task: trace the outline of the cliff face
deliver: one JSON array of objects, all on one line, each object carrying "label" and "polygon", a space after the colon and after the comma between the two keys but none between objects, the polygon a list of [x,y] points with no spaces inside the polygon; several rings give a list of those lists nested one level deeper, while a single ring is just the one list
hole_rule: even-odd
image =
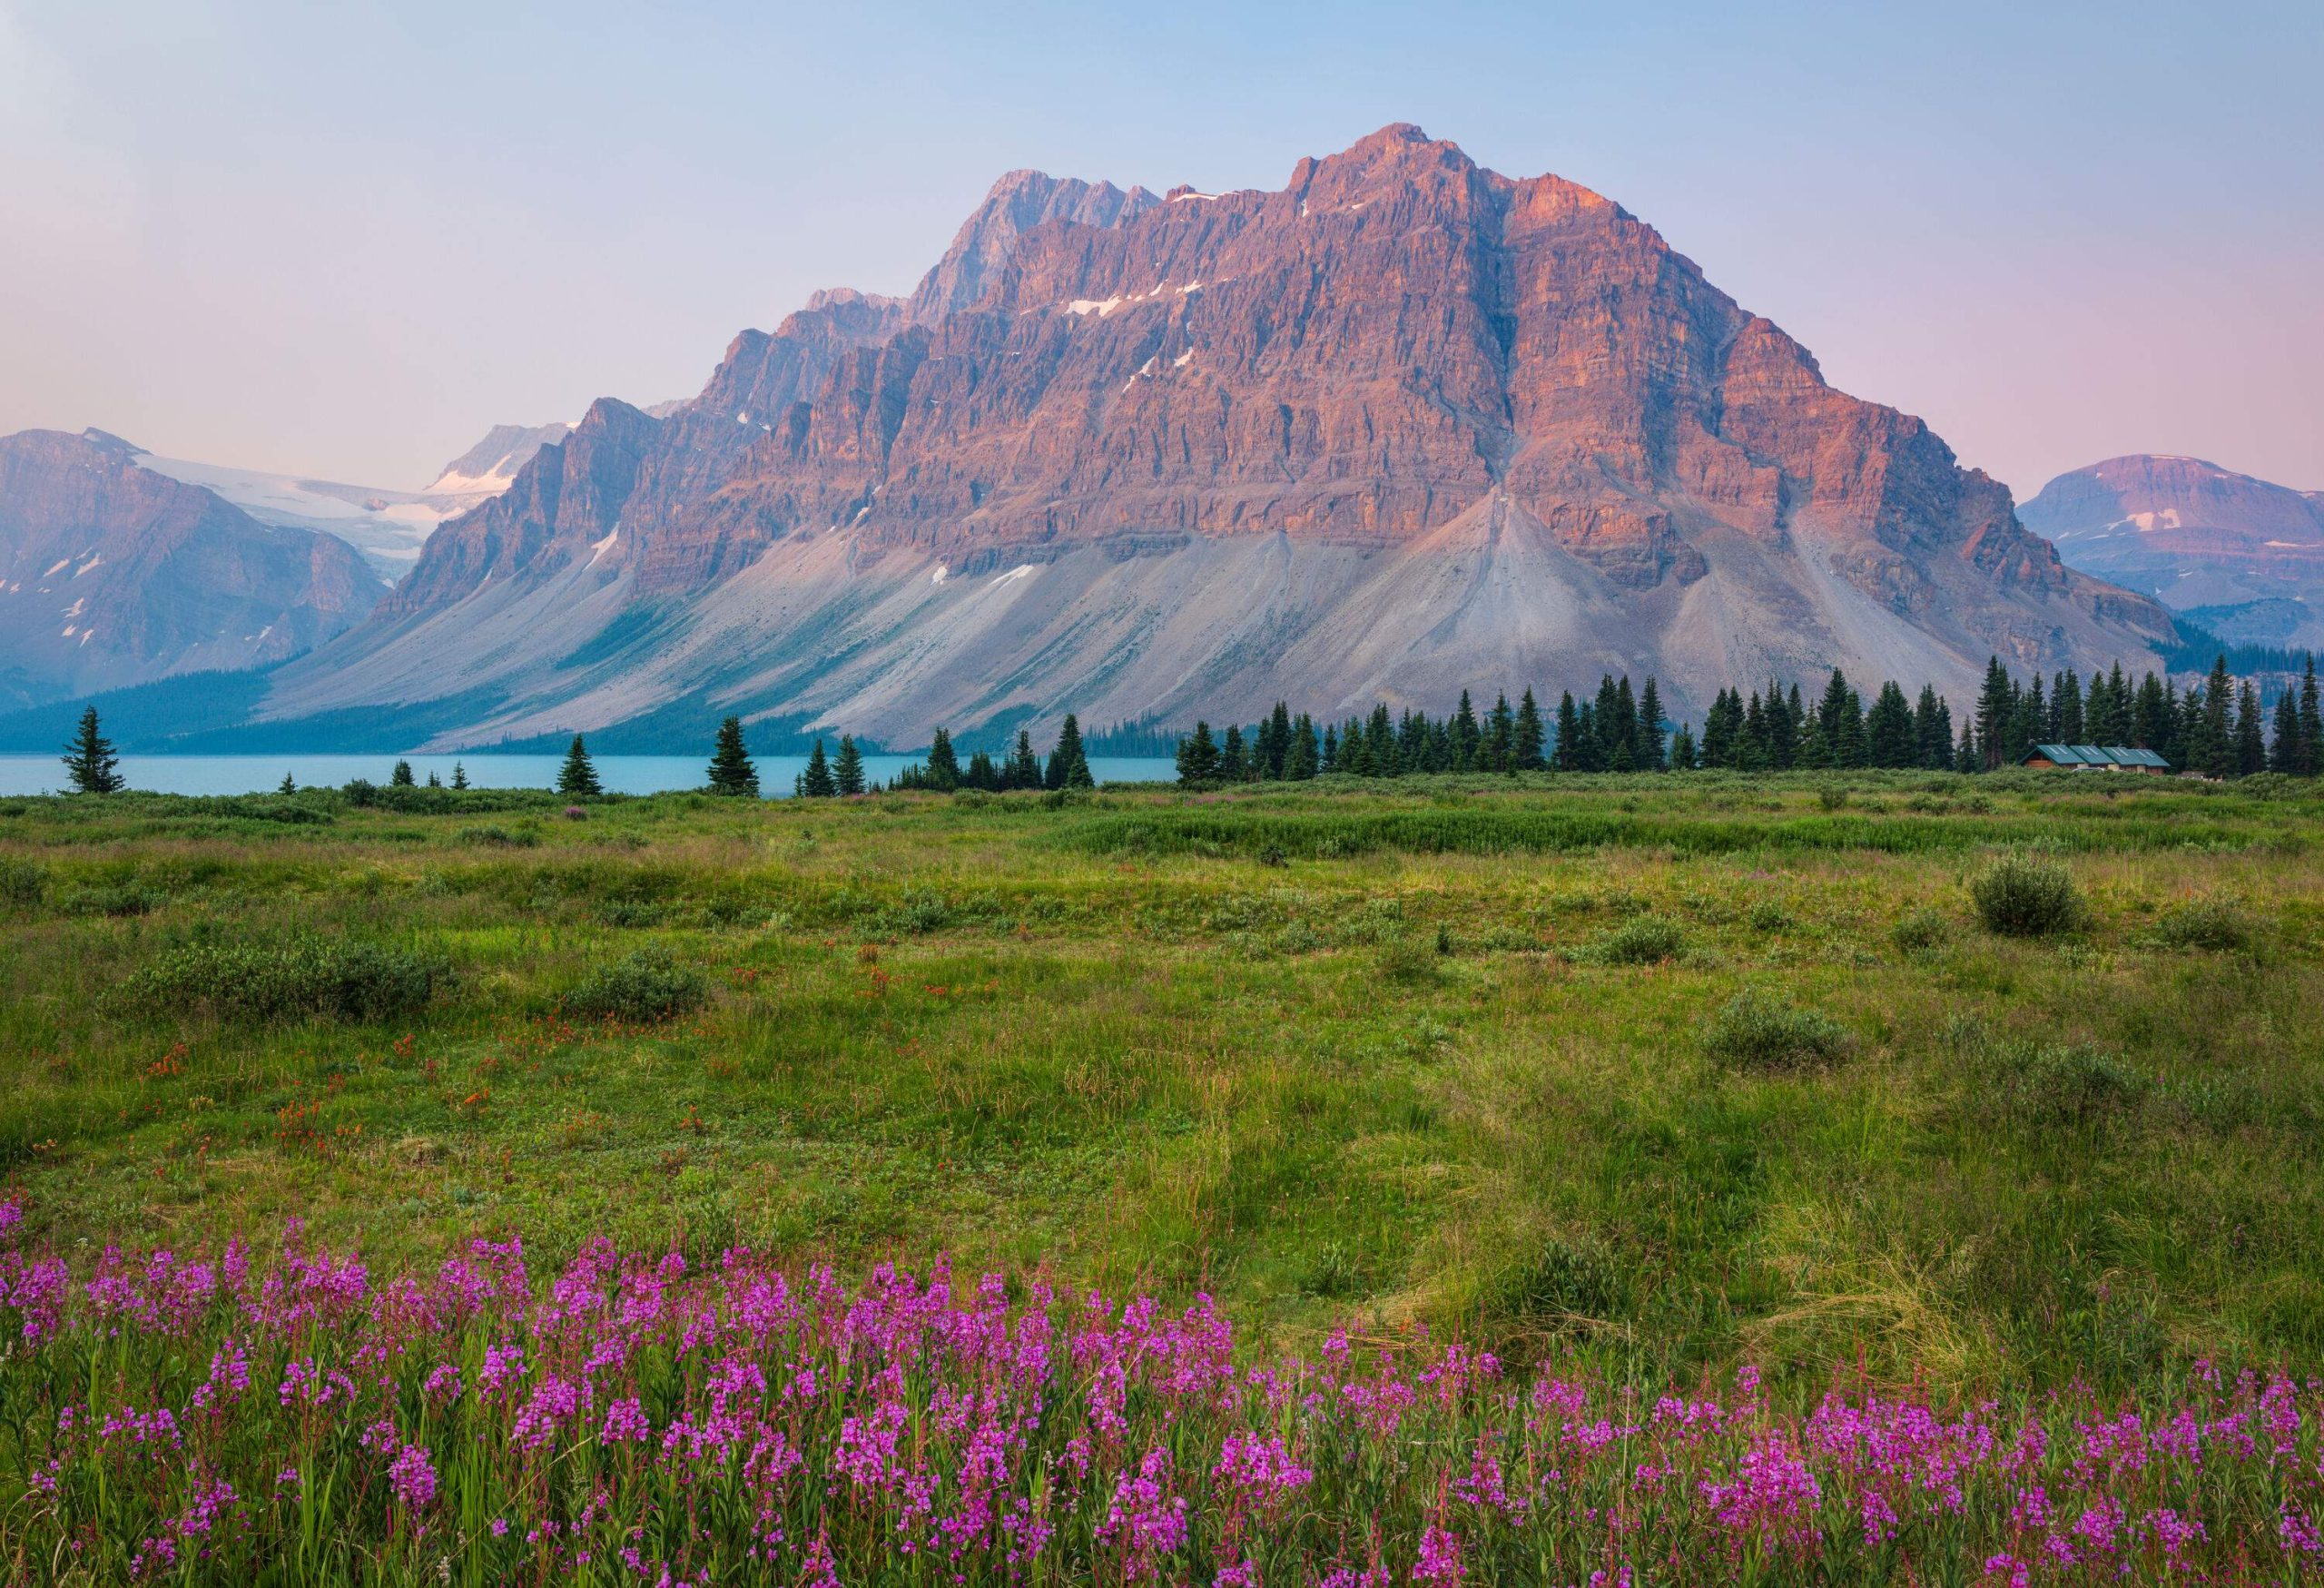
[{"label": "cliff face", "polygon": [[[2137,659],[2171,625],[2160,607],[2076,575],[1917,419],[1834,391],[1797,342],[1737,305],[1619,204],[1560,178],[1506,179],[1410,126],[1390,126],[1329,159],[1301,161],[1282,191],[1150,195],[1016,173],[1001,182],[908,302],[826,294],[774,332],[739,337],[700,399],[663,422],[603,403],[563,449],[546,447],[504,498],[441,530],[392,610],[406,628],[506,580],[535,626],[560,623],[544,591],[587,589],[589,613],[643,601],[724,636],[708,654],[675,659],[668,633],[613,679],[507,672],[513,721],[605,719],[684,691],[907,737],[967,714],[1238,715],[1283,693],[1325,711],[1366,690],[1417,699],[1464,685],[1590,683],[1608,666],[1659,673],[1676,699],[1699,705],[1723,681],[1828,668],[1965,685],[1993,651],[2027,666]],[[389,643],[378,624],[348,649]],[[319,670],[306,698],[335,696]]]},{"label": "cliff face", "polygon": [[2155,596],[2225,638],[2306,646],[2324,646],[2324,493],[2305,493],[2183,456],[2131,455],[2073,470],[2050,481],[2023,509],[2024,520],[2054,540],[2063,557],[2074,567]]},{"label": "cliff face", "polygon": [[211,492],[138,466],[136,449],[111,437],[28,430],[0,439],[0,698],[29,703],[148,681],[172,673],[266,665],[310,648],[366,615],[383,586],[353,549],[332,537],[259,523]]}]

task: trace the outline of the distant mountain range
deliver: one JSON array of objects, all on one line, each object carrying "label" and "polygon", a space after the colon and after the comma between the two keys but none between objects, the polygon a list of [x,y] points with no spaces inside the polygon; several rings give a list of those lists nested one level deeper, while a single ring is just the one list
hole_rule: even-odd
[{"label": "distant mountain range", "polygon": [[772,331],[738,335],[698,397],[652,411],[605,398],[567,434],[497,430],[430,488],[507,488],[441,523],[405,577],[354,625],[267,675],[252,733],[296,736],[301,725],[376,724],[383,744],[533,742],[583,727],[615,744],[694,739],[728,710],[778,735],[824,724],[908,745],[941,723],[974,741],[1076,712],[1092,723],[1249,719],[1279,696],[1324,716],[1382,699],[1440,709],[1463,687],[1593,686],[1601,671],[1658,675],[1677,715],[1697,715],[1723,684],[1822,674],[1933,682],[1965,699],[1992,654],[2022,669],[2152,665],[2179,636],[2163,606],[2073,569],[1918,419],[1835,391],[1797,343],[1711,286],[1699,269],[1614,202],[1555,176],[1508,179],[1400,124],[1295,169],[1283,190],[1163,194],[1017,171],[1001,179],[909,298],[825,291]]},{"label": "distant mountain range", "polygon": [[2181,456],[2130,455],[2074,470],[2053,479],[2020,510],[2026,526],[2054,541],[2067,564],[2153,597],[2208,631],[2237,644],[2307,648],[2324,646],[2324,492],[2303,492],[2234,472],[2202,459]]}]

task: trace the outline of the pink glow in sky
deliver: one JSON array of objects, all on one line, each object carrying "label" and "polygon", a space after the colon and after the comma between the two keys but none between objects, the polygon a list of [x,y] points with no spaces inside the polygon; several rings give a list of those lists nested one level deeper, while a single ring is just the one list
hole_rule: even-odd
[{"label": "pink glow in sky", "polygon": [[996,174],[1018,165],[1152,187],[1280,186],[1300,155],[1327,153],[1387,121],[1413,120],[1510,174],[1554,171],[1603,191],[1656,225],[1724,289],[1802,339],[1838,386],[1925,415],[1964,458],[2028,494],[2056,471],[2131,450],[2186,452],[2303,488],[2324,488],[2324,6],[2315,5],[1563,7],[1534,4],[1065,5],[377,5],[0,0],[0,428],[100,426],[162,453],[386,486],[419,486],[491,424],[576,417],[600,393],[646,402],[693,393],[738,328],[770,325],[822,285],[906,291]]}]

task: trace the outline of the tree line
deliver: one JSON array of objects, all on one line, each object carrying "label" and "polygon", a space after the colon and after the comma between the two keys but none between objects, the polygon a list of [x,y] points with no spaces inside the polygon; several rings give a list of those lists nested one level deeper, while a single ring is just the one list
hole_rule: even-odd
[{"label": "tree line", "polygon": [[2176,769],[2228,778],[2270,770],[2307,776],[2324,772],[2324,731],[2312,654],[2299,681],[2280,691],[2269,709],[2255,681],[2231,677],[2221,655],[2207,677],[2184,688],[2150,671],[2133,686],[2119,665],[2084,679],[2070,669],[2021,682],[1994,656],[1972,710],[1956,726],[1949,701],[1926,684],[1913,697],[1895,680],[1882,683],[1869,705],[1837,667],[1812,702],[1797,684],[1719,689],[1698,735],[1690,723],[1668,724],[1654,676],[1635,689],[1628,676],[1605,675],[1592,697],[1562,691],[1552,725],[1546,725],[1531,687],[1512,708],[1504,692],[1481,715],[1469,690],[1444,718],[1376,704],[1369,714],[1321,726],[1279,701],[1266,719],[1216,734],[1206,720],[1177,742],[1177,779],[1188,786],[1305,779],[1333,774],[1382,778],[1442,772],[1646,772],[1711,768],[1752,771],[1855,767],[1980,772],[2021,763],[2038,743],[2091,744],[2153,750]]}]

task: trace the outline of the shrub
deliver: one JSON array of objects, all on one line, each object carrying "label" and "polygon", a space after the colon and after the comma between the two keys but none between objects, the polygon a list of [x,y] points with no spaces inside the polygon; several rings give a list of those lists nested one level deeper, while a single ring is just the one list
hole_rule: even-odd
[{"label": "shrub", "polygon": [[1852,1044],[1847,1031],[1819,1011],[1799,1008],[1758,990],[1748,989],[1736,995],[1720,1011],[1705,1038],[1705,1049],[1712,1058],[1732,1068],[1766,1073],[1830,1066],[1844,1058]]},{"label": "shrub", "polygon": [[1362,1265],[1356,1253],[1345,1243],[1336,1240],[1327,1240],[1316,1250],[1309,1266],[1306,1287],[1315,1296],[1328,1299],[1344,1298],[1359,1293],[1363,1287]]},{"label": "shrub", "polygon": [[457,841],[463,843],[488,846],[517,848],[530,848],[539,844],[538,831],[526,828],[507,829],[494,825],[463,828],[457,835]]},{"label": "shrub", "polygon": [[97,915],[118,918],[143,916],[159,908],[164,901],[161,893],[134,884],[84,886],[60,895],[56,907],[64,913],[82,916]]},{"label": "shrub", "polygon": [[1581,1244],[1552,1237],[1537,1252],[1505,1273],[1499,1287],[1502,1303],[1516,1316],[1540,1320],[1609,1318],[1624,1311],[1626,1287],[1621,1270],[1605,1248],[1595,1243]]},{"label": "shrub", "polygon": [[0,857],[0,907],[31,910],[38,907],[45,895],[48,879],[45,868],[36,862],[11,857]]},{"label": "shrub", "polygon": [[1747,915],[1748,923],[1755,931],[1762,932],[1777,932],[1789,930],[1797,924],[1795,919],[1780,902],[1773,900],[1761,900],[1752,905]]},{"label": "shrub", "polygon": [[447,963],[422,953],[303,935],[281,943],[201,942],[172,950],[129,978],[123,990],[123,1001],[149,1014],[169,1014],[199,1008],[225,1020],[261,1021],[315,1017],[360,1022],[379,1022],[407,1015],[425,1007],[450,979]]},{"label": "shrub", "polygon": [[630,1024],[649,1024],[673,1019],[703,1006],[708,996],[708,981],[698,970],[677,963],[665,950],[647,946],[616,962],[593,971],[565,1001],[566,1011],[588,1021],[609,1020]]},{"label": "shrub", "polygon": [[1677,923],[1655,915],[1638,915],[1600,937],[1592,947],[1590,957],[1610,965],[1641,965],[1659,963],[1675,958],[1685,950],[1685,937]]},{"label": "shrub", "polygon": [[2136,1103],[2146,1090],[2144,1080],[2112,1056],[2089,1046],[2019,1048],[2009,1056],[2009,1068],[2013,1072],[2009,1090],[2017,1118],[2038,1126],[2087,1126],[2100,1122]]},{"label": "shrub", "polygon": [[2071,931],[2082,924],[2084,913],[2082,899],[2068,872],[2056,862],[2036,854],[2020,853],[2004,856],[1987,868],[1971,884],[1972,898],[1987,930],[2005,936],[2039,937]]},{"label": "shrub", "polygon": [[1437,948],[1433,937],[1416,933],[1403,934],[1400,933],[1381,942],[1377,950],[1377,964],[1380,974],[1387,980],[1402,982],[1413,982],[1432,979],[1437,972]]},{"label": "shrub", "polygon": [[1891,930],[1891,940],[1899,952],[1911,958],[1922,958],[1935,953],[1945,946],[1952,934],[1951,923],[1941,914],[1933,909],[1922,908],[1912,911],[1896,922]]},{"label": "shrub", "polygon": [[2153,935],[2167,946],[2223,952],[2247,951],[2254,945],[2258,936],[2256,922],[2244,912],[2227,901],[2205,899],[2181,903],[2165,912],[2156,923]]}]

